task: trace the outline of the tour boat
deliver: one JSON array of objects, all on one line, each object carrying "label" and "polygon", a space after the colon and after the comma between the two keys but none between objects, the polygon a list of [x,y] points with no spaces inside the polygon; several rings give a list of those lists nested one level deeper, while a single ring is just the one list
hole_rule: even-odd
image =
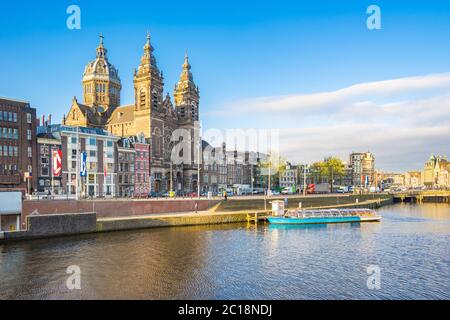
[{"label": "tour boat", "polygon": [[270,216],[267,218],[270,223],[275,224],[317,224],[340,223],[374,222],[378,222],[382,219],[374,210],[368,209],[330,209],[328,210],[303,210],[289,211],[283,216]]}]

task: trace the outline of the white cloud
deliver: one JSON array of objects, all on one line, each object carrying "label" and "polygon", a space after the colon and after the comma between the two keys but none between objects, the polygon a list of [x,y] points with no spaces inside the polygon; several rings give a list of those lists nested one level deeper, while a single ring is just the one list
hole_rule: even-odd
[{"label": "white cloud", "polygon": [[446,154],[450,149],[450,73],[431,75],[357,84],[336,91],[275,97],[266,97],[244,100],[233,104],[232,117],[240,115],[251,120],[250,127],[257,123],[267,127],[277,127],[281,129],[281,146],[283,155],[294,161],[303,162],[312,162],[330,155],[337,155],[346,160],[350,152],[371,150],[377,156],[377,168],[388,170],[399,170],[420,169],[431,152]]},{"label": "white cloud", "polygon": [[422,91],[430,91],[450,88],[450,73],[439,74],[424,76],[403,78],[358,84],[334,91],[309,94],[303,94],[275,97],[265,97],[245,100],[237,103],[235,108],[236,110],[254,112],[286,111],[291,110],[309,110],[312,108],[319,109],[323,108],[327,109],[336,104],[344,104],[353,101],[361,101],[366,97],[376,97],[385,99],[394,98],[400,95],[407,94],[417,94]]}]

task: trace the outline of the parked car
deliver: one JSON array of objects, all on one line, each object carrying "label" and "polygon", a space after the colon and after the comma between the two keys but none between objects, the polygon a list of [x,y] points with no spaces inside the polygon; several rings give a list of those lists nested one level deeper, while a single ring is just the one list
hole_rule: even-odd
[{"label": "parked car", "polygon": [[160,192],[157,192],[153,191],[149,193],[149,197],[152,198],[164,197],[162,196],[164,195]]}]

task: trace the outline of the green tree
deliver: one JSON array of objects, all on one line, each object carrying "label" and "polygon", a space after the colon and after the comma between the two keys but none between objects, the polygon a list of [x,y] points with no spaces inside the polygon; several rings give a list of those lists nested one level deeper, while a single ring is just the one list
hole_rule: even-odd
[{"label": "green tree", "polygon": [[330,157],[322,161],[314,163],[311,167],[312,174],[323,178],[327,178],[332,187],[333,180],[340,179],[345,175],[345,166],[341,159],[334,157]]},{"label": "green tree", "polygon": [[287,161],[280,157],[277,159],[269,159],[260,162],[260,168],[263,169],[266,174],[266,185],[268,185],[268,178],[269,168],[270,166],[271,180],[271,188],[279,189],[279,183],[280,177],[284,172],[286,169]]}]

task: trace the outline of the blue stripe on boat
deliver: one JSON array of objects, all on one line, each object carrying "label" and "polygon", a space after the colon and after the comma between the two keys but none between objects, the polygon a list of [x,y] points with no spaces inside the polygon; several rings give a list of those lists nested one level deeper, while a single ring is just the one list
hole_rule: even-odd
[{"label": "blue stripe on boat", "polygon": [[310,224],[331,223],[343,223],[356,222],[360,222],[363,220],[357,216],[351,216],[349,217],[316,217],[308,218],[286,217],[268,217],[268,222],[275,224]]}]

